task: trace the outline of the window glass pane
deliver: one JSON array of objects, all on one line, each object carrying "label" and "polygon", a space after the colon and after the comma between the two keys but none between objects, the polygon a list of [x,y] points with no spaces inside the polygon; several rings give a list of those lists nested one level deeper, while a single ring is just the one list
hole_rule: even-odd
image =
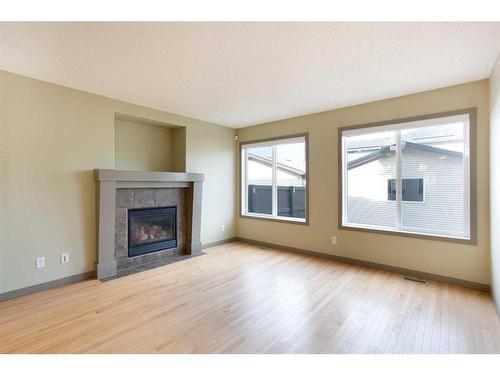
[{"label": "window glass pane", "polygon": [[396,202],[388,198],[388,189],[396,190],[388,181],[396,179],[396,169],[395,148],[396,136],[394,131],[385,131],[344,137],[344,142],[346,150],[347,165],[345,169],[347,170],[347,222],[353,224],[375,226],[395,229],[396,225]]},{"label": "window glass pane", "polygon": [[277,189],[277,210],[278,216],[286,217],[305,218],[306,208],[306,159],[305,140],[292,143],[275,145],[277,162],[276,167]]},{"label": "window glass pane", "polygon": [[[403,195],[401,219],[402,229],[424,233],[435,233],[449,235],[463,236],[465,231],[466,208],[464,204],[464,128],[463,121],[440,125],[401,130],[402,153],[401,160],[401,171],[403,182]],[[407,194],[410,199],[405,199],[405,193]],[[422,185],[415,183],[422,180]]]},{"label": "window glass pane", "polygon": [[405,123],[347,131],[342,135],[344,164],[343,169],[343,223],[367,228],[379,227],[399,231],[463,238],[471,238],[470,230],[469,151],[469,115],[464,114],[445,117],[430,118]]},{"label": "window glass pane", "polygon": [[272,214],[272,147],[255,147],[246,149],[246,157],[247,163],[246,167],[247,181],[247,212],[251,213]]}]

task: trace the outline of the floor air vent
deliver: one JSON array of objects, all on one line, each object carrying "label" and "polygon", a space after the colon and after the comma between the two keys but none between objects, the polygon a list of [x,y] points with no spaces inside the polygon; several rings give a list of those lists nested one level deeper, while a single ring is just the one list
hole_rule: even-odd
[{"label": "floor air vent", "polygon": [[403,279],[409,281],[411,281],[425,285],[429,284],[427,280],[416,277],[410,276],[403,276]]}]

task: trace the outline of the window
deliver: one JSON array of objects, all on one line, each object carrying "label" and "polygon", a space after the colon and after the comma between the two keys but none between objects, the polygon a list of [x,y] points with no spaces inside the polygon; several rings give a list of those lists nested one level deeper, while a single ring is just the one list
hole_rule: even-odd
[{"label": "window", "polygon": [[340,196],[341,200],[340,227],[344,229],[351,228],[363,230],[374,230],[470,241],[475,240],[475,226],[470,222],[476,208],[470,203],[476,201],[471,195],[471,160],[470,145],[474,135],[472,123],[475,118],[475,109],[399,121],[391,121],[385,124],[367,125],[339,129],[340,161]]},{"label": "window", "polygon": [[[422,178],[415,179],[402,179],[402,201],[413,202],[423,202],[424,190],[424,184]],[[396,201],[396,179],[388,179],[388,200]]]},{"label": "window", "polygon": [[307,135],[300,135],[286,138],[241,144],[241,215],[251,217],[286,220],[294,222],[307,222]]}]

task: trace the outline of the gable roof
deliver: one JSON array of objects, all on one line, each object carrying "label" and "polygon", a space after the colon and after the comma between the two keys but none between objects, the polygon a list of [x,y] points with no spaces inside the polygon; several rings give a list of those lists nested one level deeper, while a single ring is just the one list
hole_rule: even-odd
[{"label": "gable roof", "polygon": [[[300,169],[295,167],[290,164],[289,164],[282,162],[278,162],[277,164],[277,168],[285,172],[293,174],[299,177],[302,177],[306,174],[305,170]],[[272,165],[272,162],[271,158],[254,154],[249,153],[248,156],[249,160],[251,160],[264,165]]]},{"label": "gable roof", "polygon": [[[352,169],[363,165],[387,156],[389,156],[395,152],[395,144],[384,146],[379,149],[360,158],[348,162],[348,169]],[[429,152],[453,157],[462,158],[462,153],[460,152],[434,147],[416,143],[410,142],[403,142],[403,148],[407,148],[425,152]]]}]

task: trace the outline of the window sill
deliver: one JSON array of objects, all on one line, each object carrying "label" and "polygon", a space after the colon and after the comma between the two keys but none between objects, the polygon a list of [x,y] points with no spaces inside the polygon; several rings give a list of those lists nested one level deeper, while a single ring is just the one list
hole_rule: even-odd
[{"label": "window sill", "polygon": [[291,224],[308,225],[308,221],[309,220],[300,218],[282,217],[276,217],[268,215],[251,214],[245,213],[247,214],[240,214],[240,217],[243,218],[254,219],[268,221],[286,223]]},{"label": "window sill", "polygon": [[456,236],[435,234],[428,234],[417,232],[410,231],[406,230],[392,230],[389,228],[372,226],[368,226],[349,224],[340,224],[338,229],[344,230],[348,230],[361,231],[371,233],[375,233],[392,235],[422,239],[427,240],[433,240],[449,242],[460,243],[471,245],[477,245],[476,239]]},{"label": "window sill", "polygon": [[[402,201],[402,204],[424,204],[426,203],[425,200],[423,201]],[[389,203],[391,202],[396,203],[396,201],[394,200],[387,200],[385,201]]]}]

